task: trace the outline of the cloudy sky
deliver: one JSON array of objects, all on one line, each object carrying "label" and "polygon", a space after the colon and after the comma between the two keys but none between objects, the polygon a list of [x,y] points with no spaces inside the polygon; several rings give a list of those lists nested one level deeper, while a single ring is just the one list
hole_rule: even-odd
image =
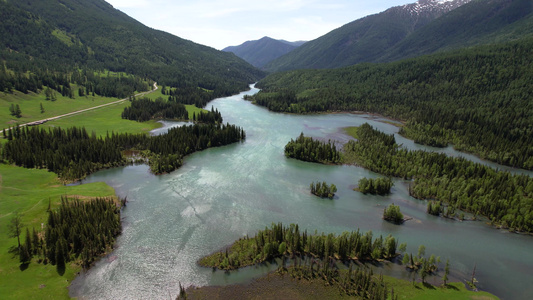
[{"label": "cloudy sky", "polygon": [[261,1],[253,0],[187,0],[106,0],[116,8],[150,27],[168,32],[183,38],[205,45],[220,49],[230,46],[239,45],[248,40],[257,40],[264,36],[291,41],[306,40],[312,40],[332,30],[352,21],[368,15],[383,11],[391,7],[416,2],[416,0],[265,0]]}]

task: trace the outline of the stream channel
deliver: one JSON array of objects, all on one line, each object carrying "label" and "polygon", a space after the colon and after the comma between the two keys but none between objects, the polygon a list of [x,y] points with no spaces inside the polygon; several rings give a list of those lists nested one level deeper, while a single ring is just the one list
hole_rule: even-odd
[{"label": "stream channel", "polygon": [[[196,265],[199,258],[218,250],[247,234],[251,236],[273,222],[298,223],[301,231],[335,233],[360,229],[363,233],[371,229],[375,236],[392,234],[402,243],[408,243],[407,251],[416,254],[419,245],[426,245],[426,256],[433,254],[440,256],[442,261],[450,260],[453,280],[469,280],[475,264],[479,288],[495,294],[503,299],[530,299],[533,294],[533,237],[496,229],[480,221],[459,222],[426,214],[426,202],[409,197],[406,181],[395,179],[391,194],[387,196],[364,195],[352,190],[361,177],[379,177],[376,173],[354,166],[330,166],[287,159],[284,155],[284,145],[302,132],[307,136],[344,143],[351,138],[342,132],[344,127],[361,125],[366,122],[385,133],[395,133],[397,142],[407,148],[442,152],[454,156],[462,156],[495,168],[532,175],[533,173],[509,168],[481,160],[475,156],[457,152],[452,148],[438,149],[415,144],[397,134],[398,128],[380,117],[361,114],[347,114],[291,115],[271,112],[242,99],[243,95],[257,93],[257,88],[237,95],[213,100],[207,105],[218,109],[226,122],[240,126],[246,131],[247,137],[244,142],[207,150],[188,156],[181,168],[169,174],[157,176],[150,173],[147,165],[127,166],[100,171],[86,178],[82,183],[103,181],[115,188],[117,196],[128,198],[128,206],[122,210],[123,232],[117,241],[116,249],[74,280],[70,288],[70,295],[84,299],[174,299],[179,291],[179,283],[185,286],[223,285],[246,282],[276,269],[278,265],[269,263],[230,272],[216,271]],[[338,191],[333,200],[319,198],[310,194],[308,185],[314,181],[324,181],[336,184]],[[403,214],[414,218],[399,226],[382,220],[383,208],[392,203],[399,205]],[[378,272],[408,279],[410,274],[395,264],[385,264]],[[430,283],[441,284],[440,276],[428,278]],[[164,122],[165,129],[182,123]]]}]

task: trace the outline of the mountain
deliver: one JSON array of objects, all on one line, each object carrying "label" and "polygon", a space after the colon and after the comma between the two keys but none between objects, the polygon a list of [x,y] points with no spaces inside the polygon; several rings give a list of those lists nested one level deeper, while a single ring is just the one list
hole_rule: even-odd
[{"label": "mountain", "polygon": [[230,94],[246,88],[248,83],[256,81],[264,75],[262,71],[255,68],[232,54],[224,52],[183,39],[162,31],[151,29],[116,9],[103,0],[28,0],[22,1],[6,0],[0,2],[0,58],[9,70],[25,72],[38,70],[61,71],[74,69],[105,70],[124,72],[157,81],[162,84],[178,87],[201,87],[207,90],[212,90],[219,94]]},{"label": "mountain", "polygon": [[305,43],[304,41],[294,42],[290,42],[282,40],[276,40],[266,36],[258,40],[248,41],[238,46],[232,46],[224,48],[222,51],[231,52],[253,65],[259,68],[263,67],[267,63],[281,56],[290,52]]},{"label": "mountain", "polygon": [[415,3],[391,8],[381,13],[362,18],[347,24],[303,45],[294,51],[277,59],[266,65],[264,69],[271,72],[293,69],[320,68],[333,68],[351,65],[361,62],[377,60],[390,48],[418,29],[428,24],[445,13],[450,11],[470,1],[466,0],[439,1],[434,0],[421,0]]},{"label": "mountain", "polygon": [[393,47],[388,54],[382,57],[380,61],[389,61],[441,51],[454,49],[481,44],[497,43],[517,39],[529,35],[533,35],[533,2],[529,0],[485,0],[483,1],[474,1],[440,17],[421,29],[416,31]]}]

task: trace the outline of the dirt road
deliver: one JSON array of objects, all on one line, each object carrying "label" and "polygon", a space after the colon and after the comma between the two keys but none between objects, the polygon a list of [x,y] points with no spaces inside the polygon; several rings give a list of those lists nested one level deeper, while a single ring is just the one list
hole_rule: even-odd
[{"label": "dirt road", "polygon": [[[48,121],[54,120],[73,115],[100,108],[124,102],[129,100],[129,98],[125,98],[120,100],[100,105],[76,111],[61,115],[41,120],[29,122],[28,123],[20,124],[19,127],[27,126],[38,125],[45,123]],[[136,94],[135,97],[143,96],[151,93],[157,90],[158,89],[157,82],[155,82],[153,86],[155,86],[153,90]],[[7,127],[6,132],[10,130],[11,129]]]}]

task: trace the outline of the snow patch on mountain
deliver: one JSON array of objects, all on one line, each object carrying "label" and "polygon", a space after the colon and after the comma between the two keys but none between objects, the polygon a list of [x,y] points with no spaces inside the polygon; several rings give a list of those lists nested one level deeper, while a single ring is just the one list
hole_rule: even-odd
[{"label": "snow patch on mountain", "polygon": [[448,12],[467,3],[472,0],[420,0],[415,3],[404,5],[403,8],[412,14],[417,15],[427,12],[439,11],[444,12]]}]

